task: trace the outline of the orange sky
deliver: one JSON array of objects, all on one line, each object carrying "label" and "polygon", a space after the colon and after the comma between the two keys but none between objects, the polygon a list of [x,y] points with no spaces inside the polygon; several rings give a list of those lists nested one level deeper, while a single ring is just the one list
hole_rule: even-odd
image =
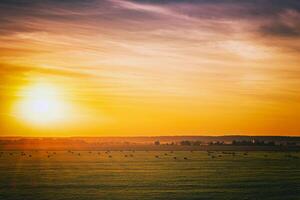
[{"label": "orange sky", "polygon": [[[300,3],[292,0],[282,1],[275,0],[269,1],[258,0],[254,2],[249,0],[231,1],[220,0],[212,1],[207,0],[191,1],[168,0],[164,1],[150,0],[133,1],[125,0],[93,0],[83,1],[73,0],[61,1],[57,0],[39,1],[31,0],[24,2],[2,0],[0,5],[0,131],[3,136],[125,136],[180,135],[224,135],[228,134],[265,135],[300,135]],[[24,103],[34,89],[45,90],[47,96],[49,87],[56,91],[56,97],[64,108],[53,113],[59,120],[42,123],[30,121],[27,112],[34,112],[34,106]],[[22,117],[19,105],[26,105],[26,117]],[[47,116],[37,115],[36,118],[47,119]]]}]

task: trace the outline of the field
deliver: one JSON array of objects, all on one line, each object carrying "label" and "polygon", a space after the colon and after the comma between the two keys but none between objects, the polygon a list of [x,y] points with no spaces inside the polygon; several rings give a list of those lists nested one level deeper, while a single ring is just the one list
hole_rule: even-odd
[{"label": "field", "polygon": [[280,200],[284,199],[293,200],[300,199],[300,152],[265,152],[261,151],[249,152],[240,151],[232,152],[182,151],[113,151],[109,152],[98,151],[4,151],[0,155],[0,200],[33,200],[37,199],[72,200],[105,199],[134,199],[138,200],[149,199],[210,199],[214,200],[221,199],[249,199]]}]

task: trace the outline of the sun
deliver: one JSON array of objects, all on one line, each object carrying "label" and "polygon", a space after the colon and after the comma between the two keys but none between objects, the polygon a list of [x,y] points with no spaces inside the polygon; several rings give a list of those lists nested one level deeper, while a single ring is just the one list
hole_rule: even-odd
[{"label": "sun", "polygon": [[18,115],[25,121],[37,124],[47,124],[49,125],[63,121],[66,117],[66,105],[63,98],[63,93],[60,88],[50,84],[44,84],[38,83],[40,84],[32,85],[28,86],[22,89],[20,93],[21,98],[18,104],[17,109]]}]

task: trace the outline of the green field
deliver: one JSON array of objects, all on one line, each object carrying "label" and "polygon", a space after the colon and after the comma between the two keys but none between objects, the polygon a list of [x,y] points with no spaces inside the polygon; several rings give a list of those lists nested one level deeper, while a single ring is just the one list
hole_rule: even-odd
[{"label": "green field", "polygon": [[7,200],[27,200],[43,199],[64,200],[113,199],[134,199],[138,200],[149,199],[227,199],[246,199],[279,200],[285,199],[292,200],[300,200],[300,153],[294,152],[238,152],[234,154],[226,152],[186,151],[126,151],[122,152],[118,151],[107,152],[101,151],[76,151],[72,152],[64,151],[23,151],[2,151],[0,159],[0,199]]}]

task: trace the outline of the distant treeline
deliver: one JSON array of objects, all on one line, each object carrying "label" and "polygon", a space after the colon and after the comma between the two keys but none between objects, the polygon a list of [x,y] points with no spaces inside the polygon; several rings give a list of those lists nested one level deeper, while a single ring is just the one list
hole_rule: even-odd
[{"label": "distant treeline", "polygon": [[170,147],[172,146],[177,147],[185,147],[192,146],[190,147],[217,146],[290,146],[295,146],[300,147],[300,137],[262,137],[254,136],[256,137],[244,136],[222,136],[218,137],[186,136],[175,136],[173,137],[143,137],[133,138],[127,137],[106,138],[102,137],[88,138],[81,137],[73,138],[25,138],[27,137],[20,138],[16,138],[0,137],[0,148],[16,148],[14,149],[23,148],[59,148],[69,149],[80,148],[96,148],[104,146],[135,146],[142,145]]},{"label": "distant treeline", "polygon": [[[230,142],[218,141],[205,142],[197,140],[196,141],[190,140],[183,140],[179,142],[163,143],[162,145],[172,145],[189,146],[193,146],[210,145],[208,146],[217,145],[222,145],[241,146],[285,146],[295,146],[300,145],[300,143],[294,142],[277,142],[273,141],[253,140],[234,140]],[[154,144],[157,145],[161,145],[161,144],[160,141],[155,141]]]},{"label": "distant treeline", "polygon": [[233,140],[232,143],[232,145],[243,146],[252,146],[250,145],[259,146],[274,146],[276,145],[274,141],[261,141],[257,140],[249,141],[239,141]]}]

